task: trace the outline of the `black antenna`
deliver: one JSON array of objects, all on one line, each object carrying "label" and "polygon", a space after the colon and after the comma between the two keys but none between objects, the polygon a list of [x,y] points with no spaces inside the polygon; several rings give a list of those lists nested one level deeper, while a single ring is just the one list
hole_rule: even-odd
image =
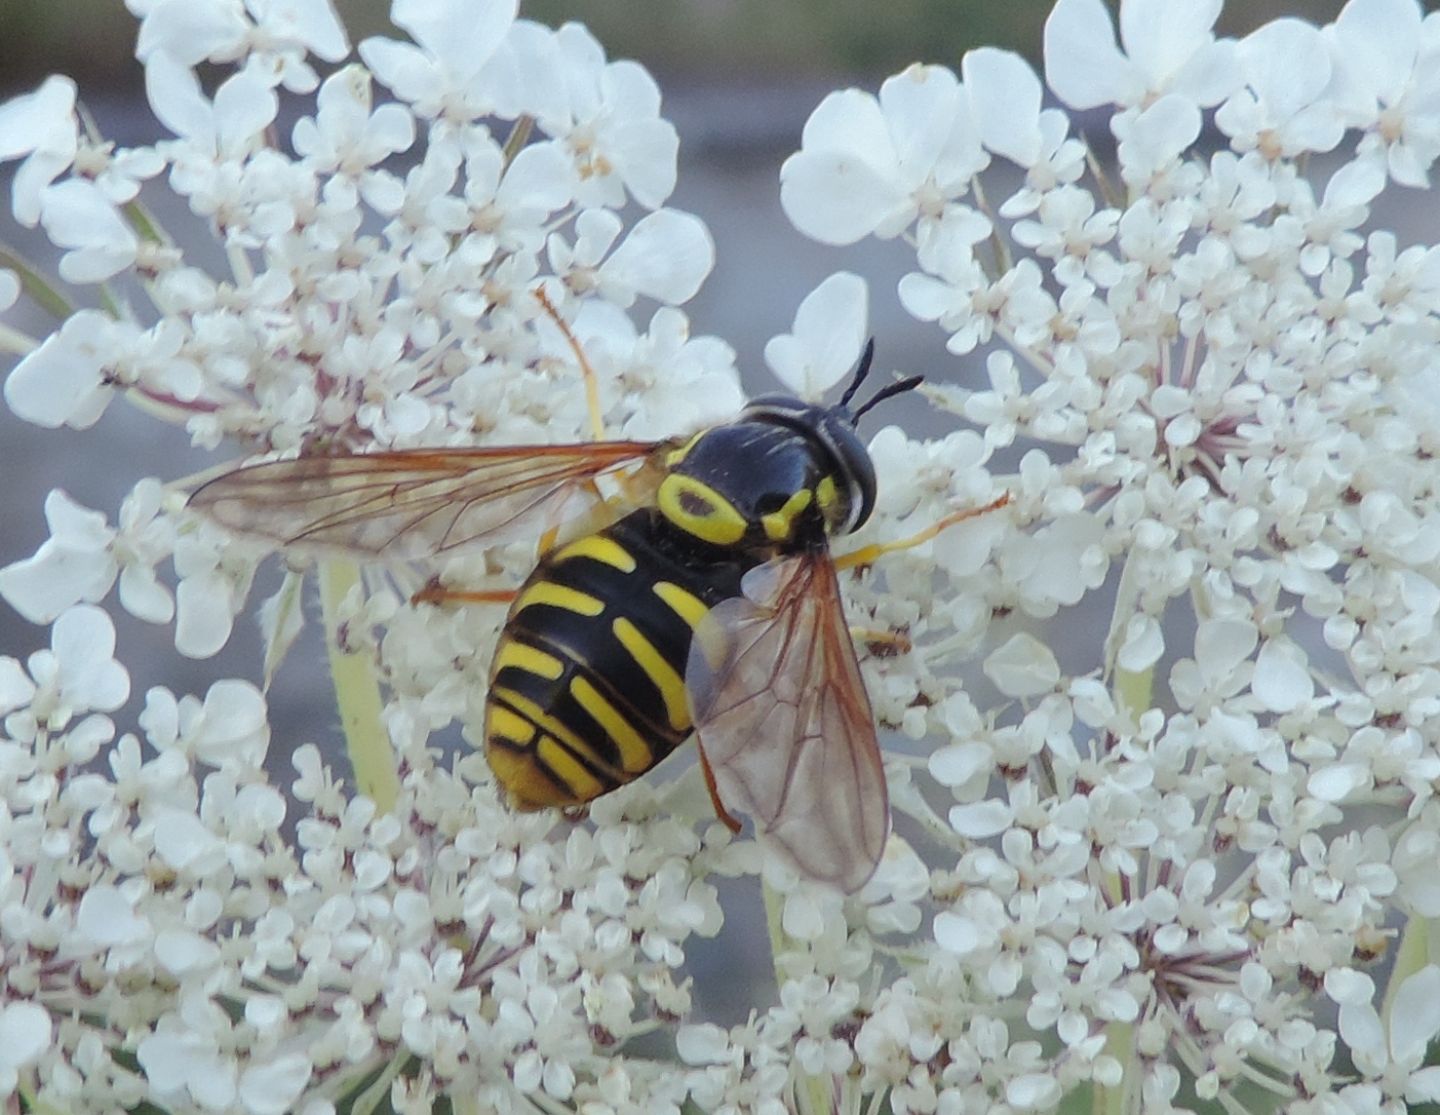
[{"label": "black antenna", "polygon": [[869,373],[874,355],[875,341],[872,336],[867,342],[859,361],[851,383],[844,392],[839,404],[839,409],[845,409]]},{"label": "black antenna", "polygon": [[866,402],[853,412],[852,420],[856,421],[868,411],[879,403],[896,395],[917,388],[923,381],[923,376],[915,375],[892,383],[880,389]]}]

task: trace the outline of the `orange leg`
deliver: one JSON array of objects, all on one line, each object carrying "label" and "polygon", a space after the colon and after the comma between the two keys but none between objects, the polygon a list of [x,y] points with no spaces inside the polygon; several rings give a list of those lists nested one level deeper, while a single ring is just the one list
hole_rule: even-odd
[{"label": "orange leg", "polygon": [[718,819],[734,834],[739,835],[743,824],[729,812],[720,798],[714,774],[703,747],[697,740],[697,748],[699,752],[701,766],[707,790]]},{"label": "orange leg", "polygon": [[428,583],[411,597],[411,604],[429,604],[436,605],[459,604],[510,604],[518,594],[518,589],[476,590],[463,590],[451,588],[444,585],[436,578],[432,578]]},{"label": "orange leg", "polygon": [[945,516],[927,528],[907,537],[889,542],[872,544],[833,559],[837,570],[872,564],[877,559],[885,554],[912,548],[934,538],[948,527],[1000,508],[1008,504],[1011,499],[1009,492],[981,507],[964,509]]},{"label": "orange leg", "polygon": [[872,656],[878,658],[891,658],[910,653],[913,649],[913,642],[907,630],[881,630],[859,627],[851,627],[850,632],[853,642],[866,648]]},{"label": "orange leg", "polygon": [[568,324],[559,313],[542,287],[535,287],[534,296],[561,331],[575,355],[580,366],[584,382],[593,440],[604,440],[605,433],[598,388],[598,378],[579,341]]}]

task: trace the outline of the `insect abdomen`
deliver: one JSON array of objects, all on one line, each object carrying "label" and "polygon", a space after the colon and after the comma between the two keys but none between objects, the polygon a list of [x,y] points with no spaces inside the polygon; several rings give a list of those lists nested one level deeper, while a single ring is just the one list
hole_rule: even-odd
[{"label": "insect abdomen", "polygon": [[631,780],[669,754],[692,731],[683,675],[695,626],[715,603],[737,594],[747,562],[688,562],[677,549],[676,532],[650,509],[633,513],[606,530],[580,539],[546,555],[518,593],[497,646],[487,704],[484,747],[490,764],[513,806],[523,809],[582,804]]}]

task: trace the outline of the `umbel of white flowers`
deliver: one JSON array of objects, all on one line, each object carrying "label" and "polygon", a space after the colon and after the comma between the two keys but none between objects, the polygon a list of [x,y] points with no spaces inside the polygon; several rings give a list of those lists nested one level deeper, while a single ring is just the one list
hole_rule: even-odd
[{"label": "umbel of white flowers", "polygon": [[[1018,55],[987,48],[824,98],[780,174],[780,200],[800,232],[832,245],[902,237],[917,259],[897,295],[914,318],[940,327],[957,362],[928,370],[928,396],[955,428],[924,442],[890,426],[870,440],[883,498],[856,545],[899,537],[1007,491],[1011,505],[842,578],[851,624],[898,637],[861,653],[876,718],[907,741],[887,767],[897,831],[874,878],[850,899],[804,881],[716,823],[698,773],[639,782],[596,803],[587,826],[503,808],[477,755],[443,764],[426,744],[446,724],[476,725],[500,615],[408,603],[422,573],[321,567],[324,626],[352,767],[338,776],[304,740],[277,739],[296,776],[273,782],[267,700],[253,681],[218,677],[202,696],[155,687],[136,700],[108,608],[171,627],[179,654],[207,658],[228,640],[263,550],[187,514],[174,468],[135,481],[117,510],[50,493],[48,541],[0,569],[0,598],[50,633],[50,648],[0,665],[0,1096],[31,1110],[369,1111],[378,1107],[533,1112],[1021,1112],[1086,1101],[1109,1110],[1398,1114],[1440,1095],[1426,1051],[1440,1030],[1440,967],[1428,963],[1440,900],[1440,623],[1440,252],[1376,225],[1377,203],[1424,188],[1440,146],[1440,23],[1411,0],[1353,0],[1325,27],[1283,17],[1236,41],[1214,36],[1218,1],[1122,0],[1117,31],[1100,0],[1059,0],[1046,25],[1043,80]],[[398,38],[349,42],[327,0],[131,0],[151,107],[170,139],[127,150],[93,135],[65,77],[0,106],[0,158],[16,161],[11,211],[55,245],[59,264],[0,256],[5,403],[38,427],[88,429],[113,405],[181,426],[220,463],[326,445],[355,449],[576,441],[590,436],[572,351],[533,295],[541,288],[584,344],[610,436],[655,439],[731,417],[742,401],[729,346],[691,333],[684,312],[716,250],[700,220],[668,207],[677,139],[641,66],[608,60],[589,32],[517,19],[513,0],[394,0]],[[776,974],[745,1022],[726,1026],[693,1009],[686,950],[723,926],[714,878],[761,876]],[[866,284],[841,272],[809,295],[766,359],[788,389],[815,398],[843,376],[866,333]],[[479,586],[517,584],[535,560],[533,537],[454,560],[446,576]],[[302,621],[300,571],[257,607],[273,676]],[[1116,162],[1102,170],[1066,112],[1107,109]],[[152,215],[167,194],[209,231],[208,253],[175,239]]]}]

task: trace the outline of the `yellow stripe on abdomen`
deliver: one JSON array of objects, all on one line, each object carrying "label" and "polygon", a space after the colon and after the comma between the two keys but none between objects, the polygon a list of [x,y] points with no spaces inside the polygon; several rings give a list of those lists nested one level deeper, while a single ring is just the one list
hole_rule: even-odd
[{"label": "yellow stripe on abdomen", "polygon": [[613,634],[636,663],[658,690],[665,706],[667,719],[672,729],[678,732],[688,731],[691,726],[684,683],[680,675],[649,640],[631,621],[622,617],[615,620],[612,625]]},{"label": "yellow stripe on abdomen", "polygon": [[636,560],[628,551],[613,539],[598,534],[584,537],[568,544],[551,556],[550,562],[557,563],[583,557],[611,566],[625,573],[632,573],[636,568]]},{"label": "yellow stripe on abdomen", "polygon": [[486,758],[512,806],[524,810],[581,804],[620,785],[627,777],[597,755],[576,733],[524,695],[502,686],[493,689],[488,706],[485,734]]},{"label": "yellow stripe on abdomen", "polygon": [[542,650],[507,638],[499,649],[494,660],[493,673],[497,674],[505,668],[514,668],[552,681],[558,679],[564,671],[564,665],[560,659]]},{"label": "yellow stripe on abdomen", "polygon": [[623,769],[630,774],[642,772],[654,764],[655,756],[651,747],[626,717],[584,677],[577,677],[570,683],[570,693],[583,710],[600,725],[615,745],[620,755]]},{"label": "yellow stripe on abdomen", "polygon": [[678,616],[694,631],[708,613],[709,609],[700,598],[678,585],[668,581],[657,581],[652,587],[652,591]]},{"label": "yellow stripe on abdomen", "polygon": [[599,616],[604,610],[605,604],[594,596],[555,582],[542,580],[530,584],[522,593],[513,607],[512,614],[517,614],[527,608],[536,605],[547,605],[589,617]]},{"label": "yellow stripe on abdomen", "polygon": [[497,736],[501,739],[519,747],[528,747],[534,739],[535,728],[531,721],[508,708],[491,702],[488,708],[486,736]]},{"label": "yellow stripe on abdomen", "polygon": [[540,738],[536,751],[536,759],[546,766],[553,775],[564,783],[572,792],[576,801],[589,801],[615,784],[602,782],[564,746],[555,738],[547,735]]}]

